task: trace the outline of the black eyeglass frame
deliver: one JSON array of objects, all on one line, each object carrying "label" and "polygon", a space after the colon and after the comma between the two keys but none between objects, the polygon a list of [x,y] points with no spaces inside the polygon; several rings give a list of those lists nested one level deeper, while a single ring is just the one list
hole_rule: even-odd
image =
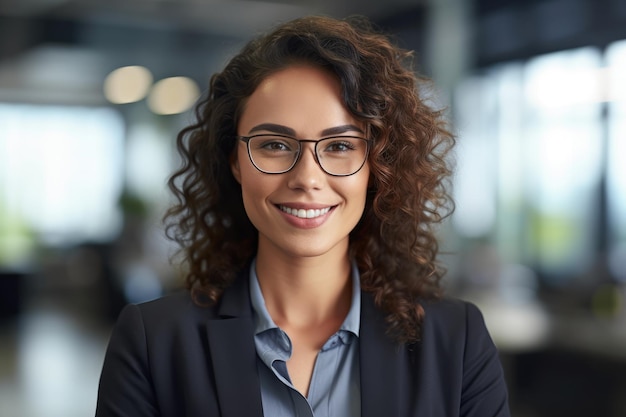
[{"label": "black eyeglass frame", "polygon": [[[314,157],[316,162],[323,172],[331,176],[338,177],[345,177],[353,175],[359,172],[363,167],[367,161],[371,145],[372,140],[358,136],[342,135],[325,137],[317,140],[307,139],[298,139],[291,136],[279,134],[256,134],[258,135],[244,136],[236,136],[237,139],[245,143],[246,143],[247,154],[251,162],[256,169],[261,172],[269,175],[289,173],[297,164],[302,156],[302,143],[314,143]],[[359,167],[353,172],[349,174],[335,174],[328,171],[324,168],[320,162],[317,147],[319,142],[331,139],[342,139],[340,138],[351,139],[358,139],[366,142],[366,149],[363,161]],[[250,140],[256,137],[262,137],[265,136],[270,136],[298,141],[298,148],[297,155],[290,167],[285,170],[277,172],[272,172],[266,171],[257,166],[252,156],[249,144]]]}]

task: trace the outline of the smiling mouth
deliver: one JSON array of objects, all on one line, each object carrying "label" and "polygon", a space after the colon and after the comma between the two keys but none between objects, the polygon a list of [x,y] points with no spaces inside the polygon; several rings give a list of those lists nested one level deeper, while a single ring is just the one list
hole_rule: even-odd
[{"label": "smiling mouth", "polygon": [[329,212],[332,207],[328,207],[320,209],[297,209],[288,207],[281,205],[279,205],[280,210],[286,213],[299,218],[303,218],[310,219],[319,217],[324,215]]}]

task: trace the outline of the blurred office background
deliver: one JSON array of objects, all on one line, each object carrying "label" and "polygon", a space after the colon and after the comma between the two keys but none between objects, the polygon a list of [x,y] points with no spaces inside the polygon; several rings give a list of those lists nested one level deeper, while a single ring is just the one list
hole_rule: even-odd
[{"label": "blurred office background", "polygon": [[177,163],[174,145],[175,133],[193,118],[190,108],[210,78],[248,38],[276,23],[306,14],[366,15],[416,53],[418,69],[436,80],[433,103],[446,107],[458,136],[454,185],[457,211],[442,229],[444,259],[449,271],[446,283],[450,293],[469,299],[481,306],[506,368],[514,417],[570,416],[606,417],[626,416],[626,87],[626,0],[302,0],[298,1],[214,0],[0,0],[0,417],[76,417],[93,414],[99,373],[110,328],[122,305],[154,298],[180,286],[180,272],[168,262],[176,248],[164,238],[160,219],[170,200],[164,182]]}]

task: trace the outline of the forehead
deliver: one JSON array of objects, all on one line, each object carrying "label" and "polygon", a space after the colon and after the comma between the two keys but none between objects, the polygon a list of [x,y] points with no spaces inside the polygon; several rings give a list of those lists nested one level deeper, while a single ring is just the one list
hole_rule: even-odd
[{"label": "forehead", "polygon": [[273,93],[292,88],[305,88],[310,85],[315,85],[316,88],[322,88],[334,94],[340,95],[341,91],[339,79],[335,74],[328,70],[320,67],[304,64],[294,64],[272,73],[263,79],[253,94],[262,94]]},{"label": "forehead", "polygon": [[295,130],[298,134],[307,135],[315,135],[321,130],[340,125],[351,124],[360,125],[347,109],[342,100],[341,87],[339,80],[333,73],[324,69],[306,65],[294,65],[274,73],[265,78],[247,100],[240,117],[238,128],[239,134],[245,134],[256,125],[262,123],[271,123],[285,125]]}]

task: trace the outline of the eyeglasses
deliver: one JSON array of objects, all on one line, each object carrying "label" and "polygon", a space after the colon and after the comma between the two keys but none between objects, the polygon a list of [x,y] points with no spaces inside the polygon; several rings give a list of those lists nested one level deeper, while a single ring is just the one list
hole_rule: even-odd
[{"label": "eyeglasses", "polygon": [[302,143],[315,143],[315,160],[325,173],[334,176],[350,176],[359,171],[365,163],[369,152],[370,140],[364,138],[352,136],[344,136],[328,137],[318,140],[299,139],[279,134],[261,134],[250,136],[237,136],[238,139],[246,143],[249,157],[252,163],[259,171],[269,174],[280,174],[288,172],[296,165],[302,154]]}]

